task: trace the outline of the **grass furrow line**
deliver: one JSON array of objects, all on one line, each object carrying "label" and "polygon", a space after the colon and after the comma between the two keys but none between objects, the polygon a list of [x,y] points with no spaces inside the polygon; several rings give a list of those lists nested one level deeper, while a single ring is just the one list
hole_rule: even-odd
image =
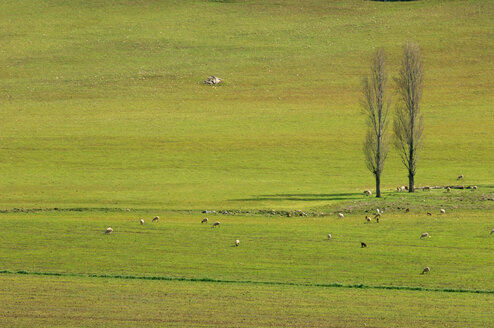
[{"label": "grass furrow line", "polygon": [[434,292],[463,293],[486,294],[494,294],[494,290],[461,289],[457,288],[434,288],[415,286],[396,286],[376,285],[354,284],[328,283],[329,284],[313,283],[281,282],[279,281],[262,281],[240,280],[231,280],[217,279],[205,277],[201,278],[174,277],[160,276],[144,276],[122,275],[96,274],[65,273],[49,272],[39,272],[20,270],[15,271],[7,270],[0,270],[0,274],[21,275],[53,276],[68,277],[95,278],[120,279],[137,280],[154,280],[175,281],[198,282],[244,284],[269,285],[288,286],[313,287],[330,288],[346,288],[350,289],[354,288],[361,289],[403,290],[413,291]]}]

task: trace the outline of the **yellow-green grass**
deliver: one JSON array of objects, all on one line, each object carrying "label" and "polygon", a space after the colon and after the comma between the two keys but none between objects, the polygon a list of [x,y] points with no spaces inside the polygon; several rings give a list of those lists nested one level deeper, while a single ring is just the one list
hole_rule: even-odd
[{"label": "yellow-green grass", "polygon": [[[159,223],[150,222],[155,213],[139,212],[85,212],[12,213],[2,214],[1,222],[2,241],[0,245],[1,263],[0,270],[74,274],[121,275],[159,277],[209,278],[217,280],[317,284],[363,284],[367,286],[397,286],[447,289],[494,290],[494,241],[492,212],[480,211],[448,213],[440,216],[437,210],[432,217],[423,213],[389,214],[382,217],[380,223],[365,223],[364,216],[356,213],[339,220],[336,216],[305,218],[209,216],[209,224],[201,224],[202,215],[196,214],[183,215],[175,214],[162,214]],[[425,266],[432,268],[430,274],[420,275]],[[110,235],[105,235],[104,231],[110,225],[115,231]],[[433,237],[420,240],[422,232],[427,232]],[[220,227],[212,228],[212,221],[221,221]],[[236,239],[240,239],[240,247],[233,246]],[[138,224],[141,217],[145,219],[145,225]],[[369,247],[361,248],[360,242],[365,242]],[[327,233],[332,233],[332,239],[328,240]]]},{"label": "yellow-green grass", "polygon": [[[0,2],[0,209],[11,209],[0,218],[0,326],[249,326],[333,326],[416,327],[426,321],[433,326],[486,326],[493,321],[492,294],[476,294],[472,292],[494,290],[492,201],[494,154],[494,72],[492,67],[494,6],[492,1],[422,1],[400,2],[296,0],[200,1],[46,1],[8,0]],[[396,152],[391,151],[383,176],[384,200],[364,199],[362,191],[373,187],[373,178],[365,167],[361,150],[365,127],[359,107],[360,83],[375,47],[383,47],[388,54],[390,79],[397,74],[402,44],[410,38],[422,46],[426,71],[422,109],[425,116],[425,143],[417,174],[417,185],[456,184],[456,175],[465,174],[463,184],[480,186],[478,193],[463,191],[402,194],[389,192],[408,180]],[[302,209],[309,213],[330,212],[329,217],[287,218],[259,215],[258,209]],[[242,209],[246,214],[235,216],[209,215],[210,221],[221,220],[220,229],[202,224],[198,209]],[[364,224],[363,216],[377,207],[387,209],[381,223]],[[117,276],[169,278],[183,277],[200,281],[132,280]],[[201,81],[212,74],[225,78],[220,87],[204,86]],[[13,208],[58,208],[63,210],[11,213]],[[339,221],[333,213],[342,209],[347,218]],[[43,277],[34,273],[59,273],[65,276]],[[111,236],[102,234],[108,225],[116,230]],[[418,240],[425,230],[433,236],[428,240]],[[376,289],[390,286],[411,288],[400,290]],[[157,225],[149,222],[156,214],[162,217]],[[431,266],[430,274],[419,275],[425,266]],[[438,216],[438,208],[447,208],[447,215]],[[374,289],[345,288],[357,284]],[[242,240],[239,248],[232,245],[236,238]],[[137,221],[143,216],[147,222],[142,227]],[[33,275],[12,274],[30,271]],[[361,240],[369,246],[361,250]],[[410,205],[411,213],[402,213]]]},{"label": "yellow-green grass", "polygon": [[426,325],[430,327],[488,327],[494,318],[492,309],[493,295],[478,295],[459,293],[387,291],[377,291],[291,286],[256,286],[198,282],[130,281],[115,279],[52,277],[36,277],[0,275],[0,325],[7,327],[164,327],[416,327]]},{"label": "yellow-green grass", "polygon": [[[372,175],[366,170],[361,150],[365,124],[359,108],[360,80],[368,71],[369,59],[377,46],[388,52],[390,78],[396,75],[403,42],[411,38],[422,46],[426,72],[423,102],[426,141],[417,172],[418,185],[454,183],[457,174],[465,174],[465,184],[494,185],[490,167],[494,166],[493,129],[493,69],[492,65],[494,6],[492,1],[441,1],[381,2],[352,0],[336,2],[319,0],[274,2],[265,0],[239,1],[31,1],[7,0],[0,3],[0,112],[1,118],[0,205],[4,207],[126,207],[183,209],[219,206],[239,208],[293,208],[325,205],[327,200],[257,200],[259,195],[294,194],[326,194],[356,192],[373,187]],[[391,151],[381,183],[388,191],[408,179],[395,151]],[[200,84],[210,73],[222,77],[225,85],[216,88]]]}]

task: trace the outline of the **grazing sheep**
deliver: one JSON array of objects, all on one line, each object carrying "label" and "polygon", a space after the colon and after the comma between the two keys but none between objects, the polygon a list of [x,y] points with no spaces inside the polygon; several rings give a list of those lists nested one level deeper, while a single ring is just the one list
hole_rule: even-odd
[{"label": "grazing sheep", "polygon": [[222,79],[213,75],[209,77],[202,83],[207,84],[212,84],[210,85],[218,84],[222,82]]},{"label": "grazing sheep", "polygon": [[367,247],[367,244],[363,242],[361,242],[361,248],[363,248]]},{"label": "grazing sheep", "polygon": [[425,238],[430,238],[432,237],[428,234],[430,233],[425,232],[423,234],[422,232],[420,239]]},{"label": "grazing sheep", "polygon": [[448,186],[446,189],[447,192],[451,192],[451,188]]},{"label": "grazing sheep", "polygon": [[446,213],[445,209],[440,209],[440,213],[443,214],[445,214]]},{"label": "grazing sheep", "polygon": [[344,218],[344,214],[342,213],[338,213],[339,218]]},{"label": "grazing sheep", "polygon": [[367,196],[371,196],[372,195],[372,191],[370,190],[365,190],[363,193]]},{"label": "grazing sheep", "polygon": [[157,216],[153,218],[152,221],[153,222],[154,222],[159,220],[159,216]]},{"label": "grazing sheep", "polygon": [[478,188],[476,185],[472,187],[472,191],[475,190],[479,189]]},{"label": "grazing sheep", "polygon": [[427,273],[430,272],[430,267],[425,267],[422,272],[421,274]]},{"label": "grazing sheep", "polygon": [[365,216],[365,218],[367,222],[371,222],[372,220],[369,216]]},{"label": "grazing sheep", "polygon": [[[330,234],[327,235],[328,239],[328,240],[332,238],[332,235]],[[493,231],[494,233],[494,230]]]},{"label": "grazing sheep", "polygon": [[140,224],[143,225],[144,224],[144,220],[142,219],[140,219]]},{"label": "grazing sheep", "polygon": [[206,216],[203,220],[202,218],[201,225],[203,223],[207,223],[208,222],[208,218]]},{"label": "grazing sheep", "polygon": [[407,207],[405,211],[406,213],[410,212],[410,209],[408,208]]},{"label": "grazing sheep", "polygon": [[235,245],[236,247],[239,246],[240,241],[238,240],[239,239],[235,240]]},{"label": "grazing sheep", "polygon": [[402,192],[406,191],[406,186],[398,186],[397,189],[398,192]]},{"label": "grazing sheep", "polygon": [[494,229],[493,228],[490,234],[493,234],[494,233]]},{"label": "grazing sheep", "polygon": [[221,222],[217,221],[215,222],[214,222],[212,226],[213,228],[220,225],[220,223]]},{"label": "grazing sheep", "polygon": [[464,175],[459,175],[457,178],[457,180],[460,180],[464,178]]},{"label": "grazing sheep", "polygon": [[113,231],[114,230],[110,227],[109,227],[105,230],[105,234],[111,234]]},{"label": "grazing sheep", "polygon": [[429,216],[432,216],[432,213],[431,212],[427,212],[428,217]]}]

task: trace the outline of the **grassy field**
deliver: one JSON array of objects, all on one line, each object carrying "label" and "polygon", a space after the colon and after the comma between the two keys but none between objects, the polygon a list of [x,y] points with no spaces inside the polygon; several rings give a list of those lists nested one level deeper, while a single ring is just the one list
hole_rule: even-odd
[{"label": "grassy field", "polygon": [[[416,327],[420,322],[436,327],[487,327],[494,318],[492,307],[494,300],[494,235],[490,234],[493,222],[491,209],[449,211],[441,216],[437,210],[431,217],[420,211],[384,214],[379,223],[364,223],[363,215],[349,214],[342,220],[335,216],[315,217],[246,216],[210,215],[210,224],[201,224],[202,214],[162,213],[159,223],[149,222],[156,213],[141,211],[54,211],[3,213],[0,251],[2,267],[9,270],[0,270],[0,323],[10,327],[53,326],[69,327],[86,326],[130,327],[135,326],[202,327],[356,327]],[[113,227],[114,233],[106,236],[103,232],[108,225]],[[420,233],[428,231],[432,238],[420,240]],[[213,220],[221,220],[220,228],[210,227]],[[431,268],[430,274],[420,274],[425,265]],[[368,248],[360,248],[360,241],[366,241]],[[234,246],[235,238],[241,241],[239,248]],[[143,226],[138,223],[142,216],[146,221]],[[332,240],[327,240],[326,233],[332,233]]]},{"label": "grassy field", "polygon": [[[210,224],[201,224],[201,215],[163,216],[160,223],[150,223],[151,214],[145,213],[53,213],[4,215],[2,221],[2,244],[0,248],[3,268],[39,272],[79,273],[121,275],[180,277],[277,282],[365,284],[370,285],[419,286],[433,288],[494,289],[494,235],[489,235],[493,218],[480,211],[476,213],[454,213],[429,217],[422,214],[388,215],[378,223],[366,224],[362,216],[351,215],[342,220],[332,217],[315,218],[211,217],[211,221],[218,219],[221,223],[220,228],[212,228]],[[425,266],[434,267],[430,275],[419,275]],[[418,239],[423,232],[429,232],[433,238],[425,240]],[[115,231],[111,236],[102,233],[110,225]],[[140,217],[150,218],[142,227],[138,222]],[[368,249],[360,249],[360,241],[367,242]],[[234,247],[235,238],[241,240],[241,247]],[[328,241],[327,233],[332,233],[332,240]]]},{"label": "grassy field", "polygon": [[[422,45],[426,70],[423,103],[425,119],[425,144],[416,179],[419,185],[453,183],[458,174],[465,174],[465,183],[493,185],[494,147],[492,142],[494,86],[492,65],[494,5],[493,1],[422,1],[385,3],[369,1],[282,1],[107,1],[51,1],[38,2],[14,0],[0,3],[0,51],[1,149],[0,207],[155,207],[171,209],[201,209],[216,206],[251,208],[282,208],[326,204],[327,200],[310,200],[302,203],[288,200],[257,200],[262,195],[297,194],[327,194],[362,191],[373,186],[372,177],[366,169],[361,151],[365,118],[359,113],[360,79],[368,72],[370,58],[375,47],[383,47],[388,54],[391,77],[396,76],[403,42],[410,38]],[[396,153],[391,152],[382,180],[384,188],[392,189],[408,180]],[[213,89],[200,83],[211,73],[223,78],[226,84]]]},{"label": "grassy field", "polygon": [[[494,235],[489,234],[494,227],[494,64],[494,1],[415,1],[405,2],[294,0],[87,1],[47,1],[5,0],[0,3],[0,274],[0,327],[106,327],[165,326],[188,327],[416,327],[425,323],[437,327],[485,327],[494,321]],[[478,191],[396,193],[394,189],[408,180],[396,152],[391,151],[383,174],[384,199],[364,198],[362,191],[373,187],[372,175],[366,170],[361,149],[365,124],[359,105],[362,77],[368,72],[371,55],[378,46],[387,51],[390,79],[397,74],[402,44],[410,38],[422,46],[426,73],[422,108],[425,118],[425,144],[418,166],[418,186],[455,184],[457,175],[465,174],[464,185],[479,185]],[[387,209],[380,223],[365,224],[363,217],[378,208]],[[204,210],[230,210],[230,215],[209,214],[210,225],[200,224]],[[212,73],[226,81],[216,88],[201,82]],[[309,217],[287,217],[283,214],[299,208]],[[428,231],[433,238],[420,240],[420,233]],[[116,231],[110,236],[102,233],[109,225]],[[212,230],[210,223],[221,220],[221,227]],[[419,274],[426,265],[432,268],[428,275]],[[155,215],[161,215],[160,223],[150,223]],[[337,219],[336,212],[345,212],[345,219]],[[232,245],[236,238],[241,240],[240,248]]]},{"label": "grassy field", "polygon": [[254,286],[242,284],[237,285],[216,283],[137,281],[123,281],[115,279],[60,278],[46,277],[0,276],[0,325],[7,327],[82,327],[134,327],[138,326],[157,327],[341,327],[416,327],[424,325],[442,327],[487,327],[492,321],[492,295],[457,294],[436,292],[375,291],[287,286]]}]

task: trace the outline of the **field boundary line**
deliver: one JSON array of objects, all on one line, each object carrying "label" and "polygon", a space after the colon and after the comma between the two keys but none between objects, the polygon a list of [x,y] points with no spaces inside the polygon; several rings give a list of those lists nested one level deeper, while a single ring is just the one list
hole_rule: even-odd
[{"label": "field boundary line", "polygon": [[26,275],[49,276],[71,277],[90,278],[120,279],[137,280],[150,280],[200,282],[235,284],[273,285],[284,286],[317,287],[328,288],[366,289],[397,290],[436,292],[461,293],[488,294],[494,294],[494,290],[461,289],[455,288],[437,288],[406,286],[367,285],[362,284],[320,283],[315,283],[267,281],[233,280],[227,280],[210,278],[206,277],[202,278],[173,277],[161,276],[144,276],[122,275],[94,274],[67,273],[45,272],[39,272],[20,270],[15,271],[7,270],[0,270],[0,274],[11,275]]}]

